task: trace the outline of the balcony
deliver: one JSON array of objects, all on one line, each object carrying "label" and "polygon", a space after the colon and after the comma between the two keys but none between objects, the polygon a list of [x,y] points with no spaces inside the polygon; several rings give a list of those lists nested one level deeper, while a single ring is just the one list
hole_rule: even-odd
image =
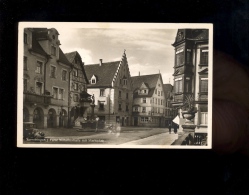
[{"label": "balcony", "polygon": [[50,96],[41,95],[29,93],[24,92],[24,102],[36,103],[43,104],[47,104],[45,105],[51,104],[51,101],[52,97]]}]

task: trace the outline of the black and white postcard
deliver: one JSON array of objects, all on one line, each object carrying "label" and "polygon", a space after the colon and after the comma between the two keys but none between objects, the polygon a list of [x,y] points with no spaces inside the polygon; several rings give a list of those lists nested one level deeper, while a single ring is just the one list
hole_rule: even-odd
[{"label": "black and white postcard", "polygon": [[20,22],[18,38],[18,72],[17,147],[96,148],[157,148],[168,149],[173,148],[212,149],[212,103],[213,69],[213,24],[198,24],[138,23],[73,23],[39,22]]}]

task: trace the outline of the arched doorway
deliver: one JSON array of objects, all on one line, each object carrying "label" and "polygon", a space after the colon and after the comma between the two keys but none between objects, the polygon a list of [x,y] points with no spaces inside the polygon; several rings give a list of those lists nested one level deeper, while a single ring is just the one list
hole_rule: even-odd
[{"label": "arched doorway", "polygon": [[[23,109],[23,122],[29,122],[29,112],[27,108],[25,106]],[[32,121],[31,120],[31,122],[32,122]]]},{"label": "arched doorway", "polygon": [[49,108],[47,119],[47,127],[50,128],[56,127],[57,123],[56,125],[56,112],[52,107],[50,110]]},{"label": "arched doorway", "polygon": [[33,116],[33,121],[36,125],[37,128],[44,128],[44,115],[43,110],[39,107],[38,107],[34,109]]},{"label": "arched doorway", "polygon": [[60,112],[59,117],[59,126],[62,127],[67,127],[67,114],[66,110],[62,109]]}]

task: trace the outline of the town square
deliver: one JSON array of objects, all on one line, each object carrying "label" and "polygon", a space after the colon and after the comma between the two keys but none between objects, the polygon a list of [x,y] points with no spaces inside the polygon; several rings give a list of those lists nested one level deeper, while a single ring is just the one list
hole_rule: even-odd
[{"label": "town square", "polygon": [[111,28],[102,27],[98,28],[82,27],[77,28],[53,27],[36,27],[25,24],[20,33],[22,38],[22,60],[18,67],[22,70],[22,83],[19,83],[22,93],[21,120],[23,124],[18,126],[18,132],[21,136],[21,145],[44,144],[96,145],[100,146],[117,145],[121,147],[140,146],[210,146],[209,129],[211,117],[210,109],[212,101],[210,97],[212,86],[210,79],[210,40],[211,26],[184,27],[160,28],[156,27],[146,28],[123,27]]}]

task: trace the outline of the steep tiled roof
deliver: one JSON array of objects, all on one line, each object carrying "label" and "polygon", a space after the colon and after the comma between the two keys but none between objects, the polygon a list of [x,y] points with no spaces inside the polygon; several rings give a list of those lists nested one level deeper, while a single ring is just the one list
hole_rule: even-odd
[{"label": "steep tiled roof", "polygon": [[66,53],[65,54],[65,55],[70,63],[72,63],[76,55],[76,51],[72,51],[74,52]]},{"label": "steep tiled roof", "polygon": [[[151,97],[153,95],[154,91],[155,88],[160,74],[152,74],[150,75],[146,75],[131,77],[132,83],[133,81],[133,89],[134,93],[133,97],[135,98],[144,97]],[[146,83],[144,84],[149,87],[149,91],[147,95],[139,95],[137,91],[136,90],[140,88],[142,84],[142,83]]]},{"label": "steep tiled roof", "polygon": [[38,37],[36,33],[33,33],[32,40],[32,50],[31,48],[32,51],[42,55],[47,56],[48,55],[43,49],[37,40],[37,36]]},{"label": "steep tiled roof", "polygon": [[163,87],[164,93],[167,99],[168,97],[169,99],[169,96],[173,89],[173,86],[170,84],[163,84]]},{"label": "steep tiled roof", "polygon": [[65,55],[61,49],[59,47],[59,62],[63,63],[70,66],[70,63]]},{"label": "steep tiled roof", "polygon": [[141,87],[141,86],[143,82],[150,88],[156,87],[157,82],[160,74],[150,74],[152,75],[147,75],[137,76],[131,77],[133,84],[133,90],[135,90]]},{"label": "steep tiled roof", "polygon": [[175,40],[175,41],[172,45],[174,46],[178,44],[179,43],[180,43],[185,40],[194,40],[192,41],[206,40],[208,39],[209,31],[208,29],[178,29],[177,34]]},{"label": "steep tiled roof", "polygon": [[[67,59],[70,63],[73,63],[74,60],[77,55],[81,60],[81,58],[80,54],[76,51],[72,51],[74,52],[65,53],[65,55]],[[86,83],[89,84],[89,82],[85,71],[85,67],[84,64],[81,63],[81,67],[85,78]]]},{"label": "steep tiled roof", "polygon": [[116,61],[112,62],[106,62],[105,64],[103,61],[101,66],[98,64],[86,65],[84,66],[85,70],[88,80],[90,80],[91,79],[94,74],[97,78],[96,84],[92,84],[88,85],[88,88],[103,87],[109,87],[112,85],[112,81],[119,65],[120,63],[120,61]]}]

